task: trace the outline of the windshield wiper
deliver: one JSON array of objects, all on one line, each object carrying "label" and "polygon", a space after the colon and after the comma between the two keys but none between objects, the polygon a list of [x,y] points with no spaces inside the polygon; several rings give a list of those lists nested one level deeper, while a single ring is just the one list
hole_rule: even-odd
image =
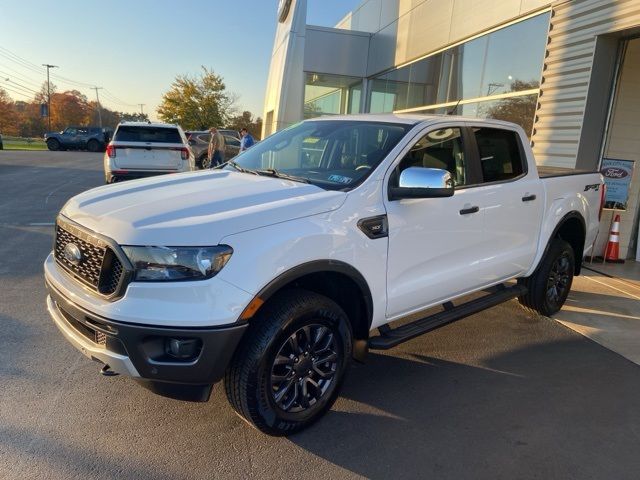
[{"label": "windshield wiper", "polygon": [[256,175],[260,175],[257,171],[250,169],[245,168],[243,167],[233,160],[229,160],[224,164],[222,165],[229,165],[236,169],[238,171],[242,173],[247,173]]},{"label": "windshield wiper", "polygon": [[278,171],[275,169],[272,168],[268,169],[255,170],[256,174],[272,177],[284,179],[304,183],[311,183],[307,178],[289,175]]}]

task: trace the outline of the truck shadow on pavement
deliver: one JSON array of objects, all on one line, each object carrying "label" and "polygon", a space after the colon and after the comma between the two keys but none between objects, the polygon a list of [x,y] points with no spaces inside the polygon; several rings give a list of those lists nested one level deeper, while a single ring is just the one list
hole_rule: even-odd
[{"label": "truck shadow on pavement", "polygon": [[465,365],[416,353],[404,359],[389,355],[371,354],[367,364],[353,369],[343,391],[343,398],[330,414],[309,430],[292,437],[291,441],[316,455],[352,472],[374,479],[393,478],[638,478],[640,474],[640,450],[638,440],[640,385],[637,367],[616,355],[581,338],[537,345],[491,357],[482,365]]}]

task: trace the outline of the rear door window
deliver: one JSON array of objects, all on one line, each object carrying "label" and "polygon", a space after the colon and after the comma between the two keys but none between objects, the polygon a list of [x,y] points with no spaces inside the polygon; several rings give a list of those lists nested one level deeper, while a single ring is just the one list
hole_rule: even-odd
[{"label": "rear door window", "polygon": [[121,142],[165,143],[175,143],[182,144],[183,141],[178,129],[171,128],[153,127],[125,126],[121,126],[117,131],[114,140]]},{"label": "rear door window", "polygon": [[515,131],[483,127],[473,129],[478,149],[483,178],[483,182],[486,183],[509,180],[521,176],[525,171],[519,135]]}]

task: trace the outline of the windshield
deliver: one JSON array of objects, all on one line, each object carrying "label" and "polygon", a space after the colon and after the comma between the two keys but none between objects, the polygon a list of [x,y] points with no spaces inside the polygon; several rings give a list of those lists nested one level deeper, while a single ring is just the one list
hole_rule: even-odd
[{"label": "windshield", "polygon": [[[346,190],[353,188],[366,178],[378,165],[413,125],[341,120],[324,120],[303,122],[277,133],[252,147],[234,159],[235,163],[244,169],[269,171],[306,180],[323,188]],[[226,169],[234,169],[229,164]]]}]

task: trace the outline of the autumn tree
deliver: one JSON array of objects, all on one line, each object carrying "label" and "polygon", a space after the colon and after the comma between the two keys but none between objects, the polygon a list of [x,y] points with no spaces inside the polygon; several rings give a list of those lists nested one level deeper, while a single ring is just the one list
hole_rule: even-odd
[{"label": "autumn tree", "polygon": [[214,73],[214,71],[203,66],[200,74],[195,76],[185,75],[177,76],[170,88],[163,96],[157,111],[159,118],[165,122],[178,124],[188,130],[204,129],[213,126],[225,126],[234,113],[235,96],[227,91],[222,77]]},{"label": "autumn tree", "polygon": [[16,111],[15,104],[4,89],[0,88],[0,133],[12,135],[17,135],[18,133],[19,118]]},{"label": "autumn tree", "polygon": [[[520,125],[529,136],[532,131],[536,108],[536,101],[532,97],[527,95],[527,96],[512,97],[495,102],[487,102],[489,107],[479,109],[480,116],[512,122]],[[526,82],[519,80],[515,80],[511,85],[511,91],[520,91],[538,88],[540,84],[536,81]]]},{"label": "autumn tree", "polygon": [[232,117],[227,124],[227,128],[239,131],[243,128],[246,128],[251,134],[254,138],[259,139],[261,135],[262,125],[262,119],[259,117],[254,117],[250,111],[244,111],[241,115],[237,115]]},{"label": "autumn tree", "polygon": [[92,110],[90,107],[86,96],[76,90],[72,90],[59,93],[52,94],[51,99],[51,104],[52,126],[55,130],[61,130],[70,125],[86,125],[90,122]]}]

